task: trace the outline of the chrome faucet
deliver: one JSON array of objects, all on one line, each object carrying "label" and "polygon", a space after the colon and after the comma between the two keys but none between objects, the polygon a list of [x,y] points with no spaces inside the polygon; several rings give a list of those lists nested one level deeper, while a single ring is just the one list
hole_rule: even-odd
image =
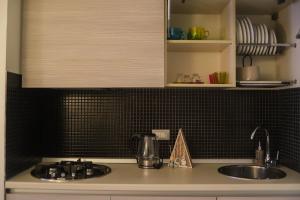
[{"label": "chrome faucet", "polygon": [[270,167],[273,162],[272,162],[270,154],[270,140],[269,133],[267,129],[259,126],[257,126],[254,130],[251,135],[251,140],[253,140],[255,135],[258,130],[263,129],[265,131],[266,135],[266,152],[265,163],[266,167]]}]

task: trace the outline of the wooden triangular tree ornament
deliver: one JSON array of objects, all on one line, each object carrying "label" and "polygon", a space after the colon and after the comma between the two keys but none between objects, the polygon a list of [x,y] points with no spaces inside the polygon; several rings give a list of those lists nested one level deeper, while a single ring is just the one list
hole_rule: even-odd
[{"label": "wooden triangular tree ornament", "polygon": [[192,162],[188,147],[184,136],[183,131],[184,130],[180,129],[179,130],[175,144],[170,157],[169,166],[172,167],[179,167],[188,168],[192,168]]}]

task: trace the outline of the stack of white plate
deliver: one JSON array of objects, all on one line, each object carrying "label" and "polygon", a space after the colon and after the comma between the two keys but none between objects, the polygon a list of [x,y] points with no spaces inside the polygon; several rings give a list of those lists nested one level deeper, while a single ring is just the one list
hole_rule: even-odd
[{"label": "stack of white plate", "polygon": [[[264,24],[253,25],[251,21],[248,17],[243,16],[236,19],[236,25],[237,48],[237,53],[240,55],[275,55],[277,51],[277,47],[273,45],[277,45],[277,38],[274,30],[272,29],[268,29],[268,27]],[[246,44],[244,45],[238,45],[240,44]]]}]

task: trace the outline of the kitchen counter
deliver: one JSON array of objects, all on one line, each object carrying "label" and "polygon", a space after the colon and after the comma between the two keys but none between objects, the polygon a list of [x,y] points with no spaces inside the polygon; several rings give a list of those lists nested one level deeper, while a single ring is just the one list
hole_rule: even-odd
[{"label": "kitchen counter", "polygon": [[147,170],[138,168],[136,164],[105,164],[111,168],[112,172],[106,176],[84,180],[61,182],[42,181],[31,176],[30,169],[23,172],[12,178],[6,182],[6,188],[11,192],[44,192],[67,193],[110,194],[149,194],[154,195],[156,194],[188,195],[192,196],[199,195],[213,196],[240,195],[300,195],[300,173],[284,167],[280,167],[288,174],[285,178],[277,180],[246,180],[231,178],[218,173],[217,169],[227,164],[195,164],[193,169],[178,168],[174,169],[165,166],[161,169],[157,170],[153,169]]}]

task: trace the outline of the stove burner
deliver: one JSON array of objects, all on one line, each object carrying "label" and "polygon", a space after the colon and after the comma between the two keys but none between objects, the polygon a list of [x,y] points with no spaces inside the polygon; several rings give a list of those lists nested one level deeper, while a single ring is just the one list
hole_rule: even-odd
[{"label": "stove burner", "polygon": [[76,161],[64,161],[48,164],[40,164],[35,167],[31,172],[31,175],[37,178],[44,180],[68,180],[85,179],[89,178],[102,176],[107,174],[111,172],[110,168],[104,165],[93,164],[92,162],[83,162],[82,163],[80,159]]}]

